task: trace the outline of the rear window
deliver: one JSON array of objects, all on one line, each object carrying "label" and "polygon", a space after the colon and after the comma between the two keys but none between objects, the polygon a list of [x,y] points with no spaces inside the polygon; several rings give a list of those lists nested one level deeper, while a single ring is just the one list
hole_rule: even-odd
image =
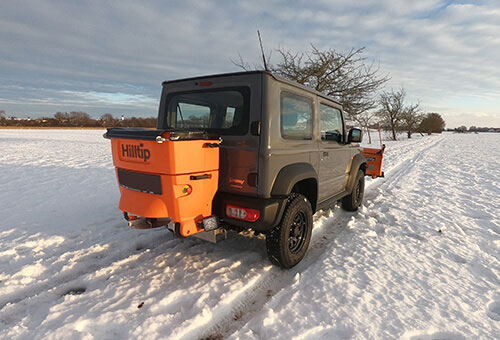
[{"label": "rear window", "polygon": [[249,109],[250,89],[246,87],[240,87],[236,88],[230,88],[185,92],[170,93],[167,97],[165,116],[163,122],[163,128],[177,130],[207,130],[217,132],[224,135],[243,135],[247,133],[249,122]]}]

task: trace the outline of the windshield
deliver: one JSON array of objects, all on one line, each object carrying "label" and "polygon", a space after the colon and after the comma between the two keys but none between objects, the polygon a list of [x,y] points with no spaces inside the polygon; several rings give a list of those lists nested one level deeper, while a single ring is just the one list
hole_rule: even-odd
[{"label": "windshield", "polygon": [[167,129],[180,130],[209,130],[223,134],[232,134],[241,135],[246,134],[248,129],[249,113],[249,98],[250,92],[249,88],[244,87],[242,88],[234,88],[172,93],[167,96],[166,111],[163,127]]}]

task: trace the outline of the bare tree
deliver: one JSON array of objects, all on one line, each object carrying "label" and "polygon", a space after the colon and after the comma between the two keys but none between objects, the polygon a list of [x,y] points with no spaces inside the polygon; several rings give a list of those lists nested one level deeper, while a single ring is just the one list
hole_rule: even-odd
[{"label": "bare tree", "polygon": [[115,119],[111,113],[105,113],[107,114],[103,114],[100,119],[102,122],[103,126],[107,126],[109,127],[116,126],[118,122],[118,119]]},{"label": "bare tree", "polygon": [[384,124],[390,128],[392,133],[392,139],[397,140],[396,131],[401,129],[407,131],[408,137],[411,138],[412,133],[418,130],[421,124],[423,118],[421,112],[419,103],[413,104],[405,105],[406,90],[402,87],[397,90],[392,89],[388,92],[382,92],[379,98],[379,102],[380,108],[377,115],[380,117]]},{"label": "bare tree", "polygon": [[236,60],[230,59],[232,63],[236,66],[241,68],[246,71],[250,71],[250,70],[254,69],[256,70],[261,68],[259,66],[254,64],[252,67],[248,62],[247,63],[241,55],[242,54],[238,53],[238,60]]},{"label": "bare tree", "polygon": [[419,104],[413,104],[404,108],[404,112],[403,112],[401,121],[402,125],[401,127],[407,131],[408,138],[411,138],[412,133],[418,130],[419,127],[423,118],[423,116],[421,113]]},{"label": "bare tree", "polygon": [[6,122],[7,118],[6,120],[6,115],[4,110],[0,110],[0,125],[2,125],[2,126],[7,124]]},{"label": "bare tree", "polygon": [[64,125],[68,123],[69,121],[69,114],[66,112],[57,112],[54,116],[54,117],[57,121],[59,125]]},{"label": "bare tree", "polygon": [[392,136],[393,140],[396,140],[396,130],[399,126],[403,113],[403,106],[404,98],[406,94],[405,90],[402,88],[398,90],[393,89],[389,92],[384,91],[380,96],[379,103],[381,107],[378,113],[379,116],[383,121],[385,125],[389,126],[392,132]]},{"label": "bare tree", "polygon": [[75,126],[90,126],[92,121],[92,119],[88,113],[78,111],[76,112],[74,111],[69,113],[69,119],[70,125]]},{"label": "bare tree", "polygon": [[[326,50],[319,50],[312,44],[310,53],[294,53],[289,50],[279,49],[277,51],[281,58],[280,62],[275,65],[268,65],[269,69],[274,73],[312,88],[320,92],[333,97],[341,103],[351,119],[360,114],[374,109],[377,105],[375,94],[390,78],[386,75],[380,75],[379,67],[373,63],[367,65],[366,60],[362,55],[364,48],[352,49],[345,55],[332,49]],[[241,56],[239,61],[232,63],[246,70],[251,69]]]}]

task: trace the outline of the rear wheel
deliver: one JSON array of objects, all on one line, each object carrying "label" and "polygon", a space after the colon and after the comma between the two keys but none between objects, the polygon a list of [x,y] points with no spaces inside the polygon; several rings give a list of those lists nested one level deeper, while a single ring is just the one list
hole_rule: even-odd
[{"label": "rear wheel", "polygon": [[266,236],[266,243],[268,256],[271,262],[284,268],[291,268],[300,262],[305,255],[311,238],[312,226],[312,210],[311,205],[304,195],[293,193],[289,196],[283,217],[280,224],[271,230]]},{"label": "rear wheel", "polygon": [[342,199],[342,208],[347,211],[357,211],[362,202],[364,194],[364,189],[365,183],[364,178],[364,174],[362,170],[359,170],[356,177],[354,185],[350,194]]}]

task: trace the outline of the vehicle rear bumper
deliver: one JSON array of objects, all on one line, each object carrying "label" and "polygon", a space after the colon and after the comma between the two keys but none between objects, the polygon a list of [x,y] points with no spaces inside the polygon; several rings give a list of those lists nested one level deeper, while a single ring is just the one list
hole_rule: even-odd
[{"label": "vehicle rear bumper", "polygon": [[[286,204],[287,197],[267,198],[252,197],[221,192],[217,192],[213,201],[213,213],[219,217],[223,223],[241,228],[250,229],[261,232],[265,232],[275,227],[281,220]],[[250,222],[227,217],[225,211],[226,204],[234,205],[257,210],[260,212],[260,216],[258,220],[254,222]]]}]

